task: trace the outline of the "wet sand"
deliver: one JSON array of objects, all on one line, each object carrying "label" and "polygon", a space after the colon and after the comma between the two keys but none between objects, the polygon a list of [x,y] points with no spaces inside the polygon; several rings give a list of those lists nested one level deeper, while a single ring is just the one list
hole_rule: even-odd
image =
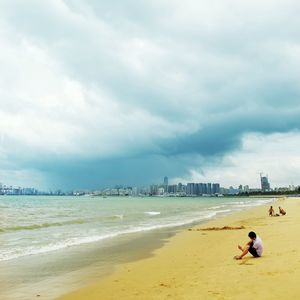
[{"label": "wet sand", "polygon": [[113,239],[102,242],[93,243],[70,248],[63,251],[52,252],[39,255],[22,257],[16,260],[10,260],[1,262],[0,283],[0,299],[11,300],[30,300],[38,297],[39,299],[52,300],[61,295],[88,285],[112,274],[117,266],[122,264],[147,258],[153,255],[153,251],[163,246],[166,241],[178,231],[166,229],[150,232],[133,234],[121,236],[117,239]]}]

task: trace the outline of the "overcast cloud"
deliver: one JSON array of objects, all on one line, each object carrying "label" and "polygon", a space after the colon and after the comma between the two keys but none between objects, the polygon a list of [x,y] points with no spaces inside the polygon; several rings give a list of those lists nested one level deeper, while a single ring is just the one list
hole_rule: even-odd
[{"label": "overcast cloud", "polygon": [[171,180],[217,182],[224,186],[246,184],[254,187],[259,185],[259,171],[268,174],[272,185],[299,184],[300,150],[299,118],[300,114],[300,52],[299,19],[300,5],[298,1],[183,1],[144,1],[48,0],[8,1],[2,0],[0,7],[0,183],[45,188],[96,188],[118,184],[143,185],[160,182],[166,174]]}]

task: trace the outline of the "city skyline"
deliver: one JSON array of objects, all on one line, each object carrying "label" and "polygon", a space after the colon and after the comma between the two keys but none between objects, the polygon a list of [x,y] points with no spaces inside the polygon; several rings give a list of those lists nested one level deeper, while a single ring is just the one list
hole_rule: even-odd
[{"label": "city skyline", "polygon": [[255,194],[258,192],[267,193],[269,194],[273,192],[275,193],[294,192],[298,193],[300,190],[300,185],[293,185],[277,187],[271,187],[268,177],[260,173],[260,188],[252,187],[248,185],[240,185],[236,187],[231,186],[223,187],[220,183],[212,182],[188,182],[184,183],[180,182],[176,183],[173,182],[169,183],[169,178],[165,175],[162,183],[153,184],[147,187],[145,186],[129,186],[118,184],[113,187],[99,187],[96,189],[75,189],[70,191],[57,190],[41,191],[33,187],[19,187],[6,185],[0,182],[0,195],[73,195],[77,196],[86,195],[102,195],[125,196],[137,196],[141,195],[158,196],[205,196],[240,195]]},{"label": "city skyline", "polygon": [[41,190],[55,189],[70,190],[77,188],[89,189],[121,183],[128,185],[148,185],[159,180],[164,173],[174,182],[220,182],[225,186],[238,184],[260,187],[259,173],[272,174],[272,185],[277,186],[297,185],[300,181],[300,134],[299,130],[300,92],[298,85],[300,59],[297,9],[300,5],[296,1],[257,2],[226,1],[216,4],[204,1],[144,1],[135,3],[125,0],[118,3],[80,0],[10,1],[0,2],[0,66],[0,181],[19,186],[34,186]]}]

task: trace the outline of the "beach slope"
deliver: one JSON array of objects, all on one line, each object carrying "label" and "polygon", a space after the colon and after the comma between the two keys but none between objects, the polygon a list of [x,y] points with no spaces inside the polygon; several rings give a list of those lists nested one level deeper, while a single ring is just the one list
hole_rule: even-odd
[{"label": "beach slope", "polygon": [[[271,204],[277,209],[279,205],[286,209],[288,215],[277,217],[268,217],[268,206],[263,206],[224,217],[179,233],[168,241],[163,248],[157,250],[152,257],[138,261],[122,265],[110,276],[94,284],[63,296],[59,300],[108,299],[247,299],[298,299],[300,292],[300,241],[299,237],[300,227],[300,198],[286,198]],[[241,260],[234,260],[233,256],[241,252],[237,249],[237,244],[245,244],[248,240],[248,231],[255,231],[262,238],[264,245],[264,252],[262,258],[254,258],[249,254]]]}]

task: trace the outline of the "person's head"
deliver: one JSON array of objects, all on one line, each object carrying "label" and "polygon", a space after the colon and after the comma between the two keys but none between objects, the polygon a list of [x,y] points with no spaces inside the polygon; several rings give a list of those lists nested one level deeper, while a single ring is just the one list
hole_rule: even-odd
[{"label": "person's head", "polygon": [[271,209],[274,207],[270,206]]},{"label": "person's head", "polygon": [[250,233],[249,231],[248,237],[252,240],[256,239],[256,233],[252,231]]}]

